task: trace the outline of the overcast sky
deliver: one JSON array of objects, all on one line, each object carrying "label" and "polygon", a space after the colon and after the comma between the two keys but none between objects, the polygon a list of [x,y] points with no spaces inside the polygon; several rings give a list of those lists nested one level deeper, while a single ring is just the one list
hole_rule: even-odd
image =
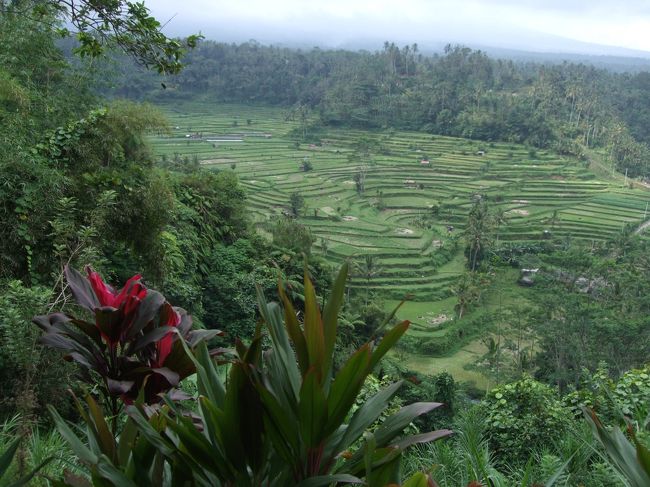
[{"label": "overcast sky", "polygon": [[379,49],[383,40],[393,40],[400,43],[417,43],[423,46],[444,42],[456,42],[541,51],[590,51],[589,47],[575,41],[628,48],[650,52],[650,0],[358,0],[183,0],[146,0],[146,4],[161,22],[170,21],[165,28],[168,34],[179,36],[200,30],[209,39],[228,41],[242,41],[252,39],[264,42],[319,44],[329,46],[347,45],[361,41],[376,41]]}]

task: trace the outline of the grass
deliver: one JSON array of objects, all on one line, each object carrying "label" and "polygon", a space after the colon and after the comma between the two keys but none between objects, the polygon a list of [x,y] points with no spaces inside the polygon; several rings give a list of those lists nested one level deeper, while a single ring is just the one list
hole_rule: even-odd
[{"label": "grass", "polygon": [[468,370],[466,366],[478,360],[487,350],[484,344],[479,340],[475,340],[448,357],[432,357],[425,355],[410,353],[406,353],[402,354],[398,351],[393,353],[393,357],[410,369],[422,374],[432,375],[446,371],[450,373],[456,381],[464,382],[470,385],[474,389],[482,391],[486,391],[495,384],[490,384],[489,379],[476,370]]}]

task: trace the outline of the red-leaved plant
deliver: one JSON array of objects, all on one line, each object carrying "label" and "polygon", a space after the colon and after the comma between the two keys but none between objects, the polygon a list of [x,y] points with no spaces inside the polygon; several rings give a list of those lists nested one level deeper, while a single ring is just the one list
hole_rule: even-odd
[{"label": "red-leaved plant", "polygon": [[66,359],[74,361],[81,366],[82,378],[90,384],[98,383],[113,412],[117,413],[123,403],[131,404],[141,393],[146,405],[160,402],[162,394],[177,386],[181,380],[195,372],[194,364],[180,341],[181,336],[191,348],[200,342],[220,334],[219,330],[191,330],[191,316],[182,309],[171,306],[159,292],[147,288],[142,284],[140,275],[133,276],[118,292],[103,281],[98,273],[87,267],[87,278],[71,267],[65,267],[65,274],[68,285],[77,304],[91,313],[94,323],[61,312],[35,317],[34,322],[45,332],[41,340],[43,344],[64,351]]}]

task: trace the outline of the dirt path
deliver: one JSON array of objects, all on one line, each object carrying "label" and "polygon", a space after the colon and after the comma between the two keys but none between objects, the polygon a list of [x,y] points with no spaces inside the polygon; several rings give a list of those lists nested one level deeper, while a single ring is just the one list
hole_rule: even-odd
[{"label": "dirt path", "polygon": [[643,223],[636,229],[634,233],[636,234],[640,234],[645,230],[650,227],[650,220],[648,220]]}]

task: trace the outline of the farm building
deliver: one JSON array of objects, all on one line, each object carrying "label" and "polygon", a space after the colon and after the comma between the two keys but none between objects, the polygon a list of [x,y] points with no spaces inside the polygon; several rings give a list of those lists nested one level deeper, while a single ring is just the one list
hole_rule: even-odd
[{"label": "farm building", "polygon": [[411,179],[408,179],[404,181],[404,186],[408,188],[415,188],[417,187],[417,183],[416,181]]}]

